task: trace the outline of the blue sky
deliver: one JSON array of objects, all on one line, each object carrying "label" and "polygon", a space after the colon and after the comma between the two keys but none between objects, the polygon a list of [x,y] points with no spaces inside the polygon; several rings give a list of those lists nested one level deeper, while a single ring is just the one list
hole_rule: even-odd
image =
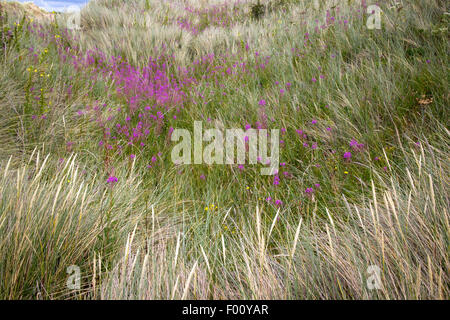
[{"label": "blue sky", "polygon": [[20,2],[32,2],[36,4],[38,6],[48,11],[66,11],[64,10],[70,7],[68,6],[74,6],[81,7],[89,1],[90,0],[17,0]]}]

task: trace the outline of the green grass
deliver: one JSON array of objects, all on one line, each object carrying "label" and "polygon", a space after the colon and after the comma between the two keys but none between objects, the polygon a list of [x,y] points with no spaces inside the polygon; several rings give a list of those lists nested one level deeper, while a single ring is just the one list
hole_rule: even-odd
[{"label": "green grass", "polygon": [[[254,71],[235,77],[220,75],[216,84],[201,78],[210,72],[204,67],[198,67],[193,75],[200,80],[196,88],[206,95],[203,103],[188,89],[186,102],[176,121],[169,120],[142,149],[128,147],[121,153],[103,151],[98,144],[104,133],[95,122],[96,113],[92,110],[79,117],[75,114],[87,105],[126,108],[127,102],[117,94],[112,79],[99,81],[91,88],[90,72],[79,72],[59,59],[56,45],[47,43],[26,29],[34,23],[11,14],[1,29],[10,28],[15,34],[0,53],[0,299],[449,299],[449,231],[448,28],[448,8],[443,1],[419,0],[407,2],[401,10],[383,3],[382,30],[367,30],[364,19],[354,19],[348,27],[334,26],[314,35],[314,19],[322,19],[334,1],[323,2],[319,11],[313,9],[312,1],[278,1],[257,18],[252,15],[253,0],[240,5],[230,15],[233,27],[216,27],[212,19],[201,18],[202,31],[195,35],[178,27],[171,19],[188,14],[182,7],[155,1],[96,1],[81,11],[82,30],[75,32],[76,40],[63,36],[64,14],[53,21],[41,20],[49,35],[62,35],[73,54],[97,48],[107,56],[120,55],[133,66],[144,66],[150,57],[158,57],[162,43],[174,58],[166,69],[175,80],[184,77],[177,67],[188,67],[205,54],[234,54],[225,63],[225,69],[243,61]],[[194,121],[203,120],[203,127],[242,128],[263,118],[257,102],[263,98],[267,101],[265,110],[270,128],[287,128],[279,158],[291,175],[275,187],[271,176],[259,176],[259,167],[247,165],[242,173],[236,166],[176,166],[170,160],[169,126],[191,129]],[[68,290],[66,269],[72,264],[81,267],[81,290]],[[369,291],[366,282],[371,264],[381,268],[381,289]],[[354,152],[351,163],[342,160],[352,138],[365,145],[361,152]],[[311,33],[311,43],[299,58],[290,54],[293,47],[301,48],[305,32]],[[295,130],[300,128],[308,135],[308,143],[318,142],[318,149],[304,148]],[[272,56],[265,69],[254,69],[257,50],[260,57]],[[340,10],[345,15],[357,6],[356,1],[343,1]],[[282,97],[275,82],[293,84]],[[112,186],[105,183],[112,169],[119,181]],[[158,152],[163,152],[151,170],[145,167]],[[280,208],[265,200],[268,196],[284,201]],[[310,197],[304,191],[320,182],[320,188]],[[40,51],[36,60],[29,55],[29,46]],[[32,99],[42,87],[42,100]],[[3,30],[0,45],[7,40]]]}]

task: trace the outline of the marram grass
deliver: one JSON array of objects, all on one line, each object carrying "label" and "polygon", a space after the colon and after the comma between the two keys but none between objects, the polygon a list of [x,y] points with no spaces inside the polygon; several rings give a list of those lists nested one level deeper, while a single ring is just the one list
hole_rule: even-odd
[{"label": "marram grass", "polygon": [[[357,1],[321,1],[318,8],[310,1],[261,1],[263,10],[255,9],[256,1],[92,1],[80,12],[80,29],[66,30],[67,15],[12,10],[7,2],[0,3],[0,298],[7,299],[449,299],[449,243],[448,16],[446,1],[417,0],[394,6],[393,1],[381,1],[382,29],[368,30],[366,7]],[[280,174],[261,177],[258,165],[177,165],[172,162],[170,134],[174,128],[192,129],[193,121],[202,121],[205,128],[280,128]],[[78,266],[81,275],[79,289],[68,286],[70,266]],[[378,289],[371,288],[372,270],[379,270]]]}]

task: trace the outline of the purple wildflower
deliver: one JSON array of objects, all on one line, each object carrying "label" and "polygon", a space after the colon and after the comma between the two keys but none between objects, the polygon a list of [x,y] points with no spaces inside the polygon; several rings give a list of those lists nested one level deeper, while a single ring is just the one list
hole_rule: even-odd
[{"label": "purple wildflower", "polygon": [[118,181],[118,178],[114,176],[110,176],[109,178],[108,176],[107,182],[112,184]]},{"label": "purple wildflower", "polygon": [[273,184],[273,185],[277,185],[275,186],[279,185],[280,181],[279,177],[278,175],[274,175]]}]

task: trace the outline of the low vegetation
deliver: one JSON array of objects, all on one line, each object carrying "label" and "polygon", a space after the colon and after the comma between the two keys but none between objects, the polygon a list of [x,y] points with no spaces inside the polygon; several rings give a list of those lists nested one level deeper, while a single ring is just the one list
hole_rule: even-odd
[{"label": "low vegetation", "polygon": [[[448,3],[439,0],[381,1],[381,29],[367,28],[369,1],[294,1],[92,0],[79,14],[38,14],[13,10],[14,4],[0,1],[0,298],[7,299],[449,299],[449,237],[448,22]],[[280,129],[280,168],[276,175],[260,176],[261,165],[182,165],[171,162],[171,133],[178,128],[192,130],[194,121],[203,121],[203,128]],[[70,265],[80,267],[80,288],[68,287]]]}]

